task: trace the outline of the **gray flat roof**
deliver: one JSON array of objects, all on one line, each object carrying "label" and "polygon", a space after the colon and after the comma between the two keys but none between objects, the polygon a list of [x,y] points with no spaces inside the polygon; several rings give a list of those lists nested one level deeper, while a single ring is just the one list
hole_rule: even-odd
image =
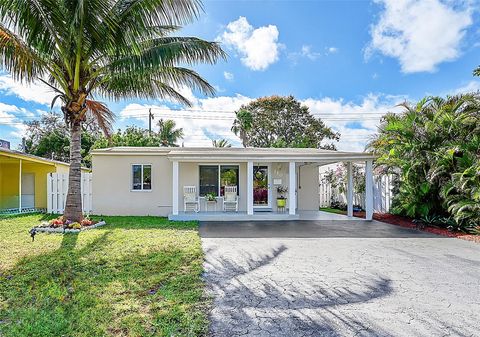
[{"label": "gray flat roof", "polygon": [[265,160],[288,161],[292,160],[303,161],[331,161],[360,160],[375,159],[374,154],[363,152],[348,152],[310,148],[239,148],[235,147],[227,148],[203,147],[113,147],[111,148],[99,149],[92,151],[92,155],[166,155],[170,160],[189,161],[209,161],[226,160],[230,159],[238,161],[259,160],[257,161]]}]

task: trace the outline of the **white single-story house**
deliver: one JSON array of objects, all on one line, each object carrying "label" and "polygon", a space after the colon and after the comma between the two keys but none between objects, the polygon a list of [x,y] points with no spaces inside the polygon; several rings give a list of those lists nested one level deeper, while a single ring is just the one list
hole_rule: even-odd
[{"label": "white single-story house", "polygon": [[[167,216],[173,220],[215,220],[236,219],[240,220],[265,219],[298,219],[303,214],[319,214],[319,166],[340,162],[366,162],[366,219],[371,221],[373,213],[373,182],[372,165],[375,155],[358,152],[346,152],[306,148],[235,148],[157,147],[114,147],[92,151],[92,167],[93,171],[92,188],[94,213],[105,215],[148,215]],[[347,200],[349,217],[353,216],[353,177],[349,174]],[[285,205],[276,202],[281,193],[286,198]]]}]

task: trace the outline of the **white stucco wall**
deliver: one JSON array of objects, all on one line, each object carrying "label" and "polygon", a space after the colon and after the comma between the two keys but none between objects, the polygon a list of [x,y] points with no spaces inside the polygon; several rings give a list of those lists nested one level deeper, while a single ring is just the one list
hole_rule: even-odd
[{"label": "white stucco wall", "polygon": [[[92,173],[93,213],[101,215],[145,215],[168,216],[172,211],[172,164],[165,154],[150,155],[93,155],[92,162]],[[314,165],[300,167],[297,163],[297,183],[300,178],[301,186],[297,190],[298,210],[318,210],[319,205],[318,190],[318,167]],[[216,163],[179,162],[179,211],[183,211],[183,186],[192,185],[199,187],[199,165],[215,165]],[[132,164],[152,164],[152,189],[148,191],[132,191]],[[288,186],[288,163],[270,163],[271,172],[272,208],[276,212],[276,200],[277,194],[273,179],[281,179],[281,185]],[[246,162],[238,163],[229,161],[222,164],[239,166],[239,211],[247,212],[247,166]],[[216,209],[221,212],[222,206],[220,201]]]},{"label": "white stucco wall", "polygon": [[[93,213],[103,215],[149,215],[166,216],[171,212],[172,198],[172,165],[165,155],[158,154],[154,156],[123,155],[119,156],[111,155],[94,155],[92,158],[92,185]],[[152,164],[152,189],[149,191],[132,191],[132,164]]]}]

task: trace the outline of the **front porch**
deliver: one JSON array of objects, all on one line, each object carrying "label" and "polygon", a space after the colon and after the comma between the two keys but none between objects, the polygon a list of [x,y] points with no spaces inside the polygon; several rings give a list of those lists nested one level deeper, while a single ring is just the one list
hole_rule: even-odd
[{"label": "front porch", "polygon": [[176,215],[171,214],[168,216],[169,220],[176,221],[257,221],[279,221],[302,220],[336,221],[357,221],[361,219],[346,216],[346,215],[337,214],[320,211],[297,211],[296,214],[292,215],[287,212],[282,213],[274,212],[257,211],[250,215],[245,212],[200,212],[196,213],[192,212],[183,212],[183,211]]},{"label": "front porch", "polygon": [[[361,161],[366,164],[365,193],[365,201],[366,220],[373,220],[373,158],[372,154],[352,153],[315,149],[215,149],[185,149],[179,148],[169,153],[168,157],[172,164],[172,210],[169,216],[170,220],[230,221],[235,220],[347,220],[353,217],[353,184],[352,163]],[[348,166],[347,199],[347,216],[327,213],[319,211],[319,166],[330,164],[337,162],[346,162]],[[233,188],[236,192],[236,213],[223,208],[226,188]],[[193,205],[193,209],[187,209],[187,205]],[[283,205],[277,200],[283,198]]]},{"label": "front porch", "polygon": [[47,206],[46,180],[48,173],[57,171],[54,163],[44,159],[30,156],[3,148],[0,152],[0,214],[13,214],[28,213],[45,210]]}]

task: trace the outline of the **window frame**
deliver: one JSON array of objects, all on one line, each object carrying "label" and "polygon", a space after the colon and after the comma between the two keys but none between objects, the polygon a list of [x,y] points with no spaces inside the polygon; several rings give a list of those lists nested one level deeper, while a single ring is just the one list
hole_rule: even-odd
[{"label": "window frame", "polygon": [[218,165],[214,164],[199,164],[198,167],[198,195],[201,197],[205,197],[206,195],[207,194],[203,195],[201,193],[201,171],[202,167],[216,167],[217,169],[217,197],[221,196],[219,194],[220,187],[219,186],[220,181],[219,178],[219,169]]},{"label": "window frame", "polygon": [[[153,173],[152,175],[153,169],[153,165],[150,163],[132,163],[131,166],[130,177],[131,175],[130,184],[130,191],[133,192],[152,192],[153,188]],[[134,189],[133,186],[134,181],[133,168],[135,166],[140,166],[141,168],[141,189]],[[144,189],[144,166],[150,166],[150,180],[151,178],[150,186],[151,184],[150,189]]]},{"label": "window frame", "polygon": [[223,197],[221,194],[221,174],[222,166],[235,166],[237,169],[237,194],[239,197],[240,193],[240,164],[238,163],[225,163],[219,164],[205,163],[201,163],[199,164],[198,165],[198,184],[199,196],[201,197],[205,197],[200,194],[200,171],[202,166],[218,167],[217,168],[217,182],[218,186],[217,191],[217,197]]}]

